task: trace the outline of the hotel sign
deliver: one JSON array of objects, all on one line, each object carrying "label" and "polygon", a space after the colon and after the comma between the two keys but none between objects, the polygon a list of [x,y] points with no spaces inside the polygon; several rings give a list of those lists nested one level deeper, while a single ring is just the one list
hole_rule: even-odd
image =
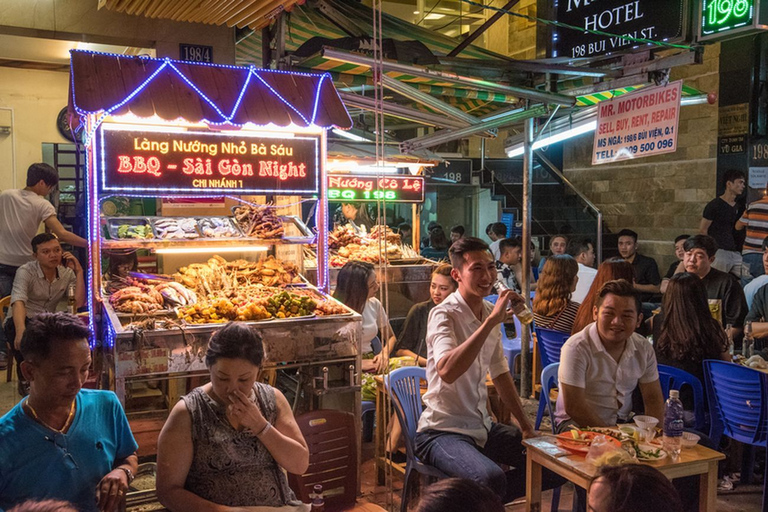
[{"label": "hotel sign", "polygon": [[100,187],[104,192],[141,193],[159,195],[219,194],[223,193],[244,194],[317,194],[319,190],[319,138],[310,136],[280,137],[253,136],[243,133],[192,131],[169,132],[151,131],[139,127],[117,128],[104,123],[96,136],[96,152],[100,175]]},{"label": "hotel sign", "polygon": [[556,18],[558,22],[597,32],[602,32],[609,35],[601,35],[557,26],[554,40],[553,57],[588,58],[644,45],[618,36],[625,36],[635,39],[650,39],[658,41],[674,42],[684,39],[688,8],[686,0],[559,0],[555,9]]}]

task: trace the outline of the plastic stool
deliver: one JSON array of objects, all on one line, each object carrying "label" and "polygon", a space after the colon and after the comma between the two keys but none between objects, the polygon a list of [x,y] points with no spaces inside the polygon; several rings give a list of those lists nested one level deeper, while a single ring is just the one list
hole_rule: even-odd
[{"label": "plastic stool", "polygon": [[372,442],[373,436],[375,417],[375,402],[371,401],[361,401],[362,409],[361,417],[362,427],[362,438],[363,442]]}]

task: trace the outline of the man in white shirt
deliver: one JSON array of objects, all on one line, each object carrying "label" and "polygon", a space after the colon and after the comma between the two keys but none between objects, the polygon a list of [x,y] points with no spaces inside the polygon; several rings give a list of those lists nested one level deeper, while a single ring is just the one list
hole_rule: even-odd
[{"label": "man in white shirt", "polygon": [[[56,216],[56,212],[52,204],[44,198],[58,185],[58,172],[46,163],[34,163],[28,169],[25,189],[10,189],[0,193],[0,299],[11,294],[14,279],[18,268],[33,259],[30,241],[38,232],[41,222],[63,242],[80,247],[87,247],[86,240],[65,230]],[[6,364],[6,354],[5,335],[0,328],[0,369],[4,369]]]},{"label": "man in white shirt", "polygon": [[507,232],[507,227],[504,223],[500,222],[496,222],[490,225],[489,236],[491,238],[492,242],[489,247],[495,261],[500,259],[500,251],[499,247],[501,240],[505,239]]},{"label": "man in white shirt", "polygon": [[[423,397],[425,408],[419,421],[416,443],[416,451],[421,460],[452,476],[472,479],[488,486],[504,499],[509,500],[524,494],[526,463],[521,441],[537,435],[524,412],[509,367],[502,350],[500,325],[512,315],[507,311],[511,304],[521,302],[522,298],[511,290],[502,291],[495,306],[483,300],[490,292],[496,277],[495,262],[486,243],[477,238],[465,237],[454,243],[448,252],[453,266],[452,276],[458,283],[458,290],[433,309],[429,317],[426,340],[428,349],[427,366],[428,391]],[[486,376],[489,374],[503,403],[509,408],[519,427],[493,423],[487,409]],[[496,463],[502,463],[515,467],[507,475]]]},{"label": "man in white shirt", "polygon": [[21,266],[34,259],[30,242],[37,233],[41,222],[63,242],[80,247],[87,247],[86,240],[65,230],[56,216],[56,212],[52,204],[44,198],[58,185],[58,173],[53,167],[44,163],[31,164],[27,172],[27,186],[23,189],[10,189],[0,193],[0,266],[0,298],[10,295],[16,270]]},{"label": "man in white shirt", "polygon": [[573,239],[569,241],[567,253],[577,261],[579,269],[577,274],[578,280],[576,288],[572,295],[571,299],[575,302],[582,303],[588,293],[598,271],[594,268],[595,260],[595,253],[593,243],[589,240],[585,238],[583,239]]},{"label": "man in white shirt", "polygon": [[661,391],[655,354],[652,346],[644,337],[634,332],[642,320],[640,300],[632,285],[624,279],[605,283],[598,293],[597,303],[593,308],[594,322],[568,340],[562,348],[558,375],[560,390],[555,417],[558,432],[566,430],[571,426],[609,427],[629,420],[632,412],[632,392],[639,385],[642,396],[646,414],[663,420],[664,400]]}]

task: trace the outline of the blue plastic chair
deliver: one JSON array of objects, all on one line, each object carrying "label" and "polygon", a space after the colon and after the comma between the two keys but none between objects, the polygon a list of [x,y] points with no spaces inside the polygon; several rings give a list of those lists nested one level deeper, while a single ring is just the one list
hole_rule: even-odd
[{"label": "blue plastic chair", "polygon": [[704,432],[706,427],[704,393],[703,386],[697,377],[683,370],[670,366],[659,364],[658,369],[662,392],[663,397],[669,397],[669,390],[680,390],[683,386],[688,386],[692,389],[694,401],[694,415],[695,419],[693,429]]},{"label": "blue plastic chair", "polygon": [[[522,325],[519,319],[514,315],[513,319],[516,334],[514,338],[509,338],[506,333],[506,330],[502,327],[501,331],[502,335],[501,339],[504,355],[514,376],[518,377],[514,372],[515,364],[521,353],[521,339]],[[498,298],[498,295],[490,295],[485,297],[485,300],[493,304],[495,304]],[[532,353],[533,348],[532,340],[529,345],[531,353]]]},{"label": "blue plastic chair", "polygon": [[406,446],[406,452],[407,460],[401,502],[401,512],[406,512],[409,493],[410,476],[414,469],[423,475],[438,479],[450,477],[438,469],[422,462],[415,454],[415,439],[418,421],[422,412],[422,405],[420,389],[420,380],[426,380],[426,369],[419,367],[404,367],[395,370],[385,377],[385,386],[392,400],[393,406],[401,426]]},{"label": "blue plastic chair", "polygon": [[[716,360],[704,360],[704,366],[711,424],[709,435],[715,445],[719,444],[722,434],[739,442],[749,445],[768,448],[768,374],[760,371],[733,363]],[[764,478],[763,489],[762,512],[768,512],[768,478]],[[768,459],[764,470],[768,471]]]},{"label": "blue plastic chair", "polygon": [[[560,362],[560,351],[562,347],[571,335],[568,333],[549,329],[539,328],[535,328],[541,363],[544,369],[552,364]],[[544,391],[544,384],[542,380],[542,394],[540,397],[535,426],[537,430],[540,428],[546,404],[542,399]]]}]

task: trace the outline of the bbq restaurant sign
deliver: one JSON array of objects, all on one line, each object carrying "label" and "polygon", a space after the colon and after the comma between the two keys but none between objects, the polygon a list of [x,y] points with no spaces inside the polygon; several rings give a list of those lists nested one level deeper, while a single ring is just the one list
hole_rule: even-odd
[{"label": "bbq restaurant sign", "polygon": [[594,139],[592,164],[595,165],[668,153],[676,151],[682,81],[677,81],[664,86],[649,87],[599,104],[597,123]]},{"label": "bbq restaurant sign", "polygon": [[628,49],[642,44],[615,36],[626,36],[638,39],[649,39],[671,42],[683,40],[685,36],[686,17],[688,0],[559,0],[556,9],[556,21],[588,30],[604,32],[615,35],[598,35],[567,28],[557,28],[553,49],[554,57],[583,58],[593,57],[612,52]]},{"label": "bbq restaurant sign", "polygon": [[104,123],[95,136],[100,185],[102,191],[153,195],[216,194],[226,193],[269,194],[317,194],[319,190],[319,168],[320,142],[318,137],[283,134],[252,136],[246,133],[191,131],[165,132],[124,125],[112,125]]}]

